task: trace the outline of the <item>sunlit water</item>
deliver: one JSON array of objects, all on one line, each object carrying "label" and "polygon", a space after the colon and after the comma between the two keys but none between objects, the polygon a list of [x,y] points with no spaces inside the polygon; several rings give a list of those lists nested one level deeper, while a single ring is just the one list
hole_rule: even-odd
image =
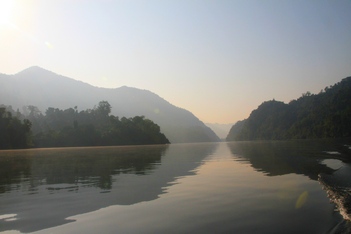
[{"label": "sunlit water", "polygon": [[289,142],[252,142],[185,144],[174,144],[167,146],[144,146],[46,149],[34,150],[0,151],[0,232],[73,233],[344,233],[350,225],[345,221],[327,195],[328,188],[318,181],[320,175],[331,177],[342,168],[349,170],[350,148],[345,142],[315,141],[293,141]]}]

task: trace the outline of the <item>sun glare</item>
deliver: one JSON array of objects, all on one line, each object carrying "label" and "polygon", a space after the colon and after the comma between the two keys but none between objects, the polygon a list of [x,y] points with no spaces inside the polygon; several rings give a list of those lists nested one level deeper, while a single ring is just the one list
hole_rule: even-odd
[{"label": "sun glare", "polygon": [[13,6],[14,1],[12,0],[0,0],[0,24],[3,25],[9,25],[11,24],[10,20],[12,13]]}]

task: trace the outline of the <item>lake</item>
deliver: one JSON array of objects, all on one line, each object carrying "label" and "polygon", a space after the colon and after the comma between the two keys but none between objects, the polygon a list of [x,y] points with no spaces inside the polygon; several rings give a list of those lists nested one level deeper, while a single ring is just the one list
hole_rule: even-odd
[{"label": "lake", "polygon": [[349,181],[351,152],[351,141],[343,140],[303,140],[299,141],[233,142],[136,146],[40,149],[0,151],[0,232],[9,233],[215,233],[347,233],[351,230],[347,207],[351,185]]}]

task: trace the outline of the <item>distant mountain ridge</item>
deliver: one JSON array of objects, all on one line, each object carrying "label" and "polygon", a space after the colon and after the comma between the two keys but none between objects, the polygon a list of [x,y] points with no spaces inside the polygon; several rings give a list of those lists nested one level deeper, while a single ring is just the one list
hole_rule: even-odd
[{"label": "distant mountain ridge", "polygon": [[288,104],[274,100],[263,102],[257,109],[252,111],[249,118],[233,126],[227,137],[227,141],[238,140],[272,140],[295,139],[318,138],[334,138],[351,137],[351,77],[348,77],[335,84],[327,87],[318,94],[313,94],[307,92],[297,99],[292,101]]},{"label": "distant mountain ridge", "polygon": [[157,95],[149,91],[123,86],[119,88],[112,89],[95,87],[86,83],[63,76],[36,66],[33,66],[13,75],[0,74],[0,104],[10,105],[15,109],[30,105],[36,106],[44,113],[48,107],[64,109],[77,106],[79,111],[87,109],[103,100],[107,101],[111,104],[112,108],[111,114],[118,116],[133,117],[139,115],[143,115],[160,126],[162,131],[172,143],[191,142],[206,142],[219,141],[218,136],[200,120],[190,112],[186,110],[173,105]]},{"label": "distant mountain ridge", "polygon": [[205,125],[212,129],[216,134],[216,135],[222,139],[225,139],[227,136],[233,124],[227,124],[211,123],[205,123]]}]

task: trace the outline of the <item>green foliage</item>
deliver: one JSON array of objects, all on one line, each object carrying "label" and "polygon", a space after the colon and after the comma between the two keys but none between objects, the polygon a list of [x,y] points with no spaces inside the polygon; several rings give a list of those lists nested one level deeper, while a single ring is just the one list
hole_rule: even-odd
[{"label": "green foliage", "polygon": [[144,118],[144,116],[136,116],[132,118],[126,118],[124,117],[119,120],[118,117],[110,116],[110,128],[102,134],[101,141],[103,145],[129,145],[152,144],[166,144],[170,142],[167,139],[164,134],[160,133],[160,127],[152,122],[152,121]]},{"label": "green foliage", "polygon": [[[165,135],[160,132],[160,127],[156,124],[143,116],[136,116],[132,118],[121,118],[111,115],[111,105],[106,101],[101,101],[96,108],[78,112],[77,107],[64,110],[50,107],[46,111],[44,116],[35,106],[29,106],[24,109],[27,117],[10,109],[7,113],[4,108],[0,108],[0,149],[9,148],[26,148],[31,146],[30,130],[32,130],[32,141],[34,147],[56,147],[91,146],[124,145],[159,144],[168,144],[169,142]],[[12,117],[13,113],[17,113],[18,117]]]},{"label": "green foliage", "polygon": [[0,149],[13,149],[26,148],[31,145],[30,135],[31,123],[27,118],[22,121],[17,117],[12,114],[14,112],[11,107],[6,107],[2,106],[0,109]]},{"label": "green foliage", "polygon": [[64,110],[56,108],[48,108],[45,116],[41,115],[32,116],[35,130],[33,140],[35,147],[91,146],[125,145],[156,144],[165,144],[169,143],[168,139],[160,131],[160,127],[156,124],[142,116],[136,116],[132,118],[121,118],[111,115],[111,105],[106,101],[101,101],[96,108],[78,112],[77,107]]},{"label": "green foliage", "polygon": [[291,139],[324,138],[351,137],[351,76],[332,86],[327,87],[318,94],[313,94],[307,92],[297,99],[287,104],[273,100],[262,103],[257,109],[253,111],[243,125],[241,131],[234,133],[230,132],[226,140],[270,140]]}]

